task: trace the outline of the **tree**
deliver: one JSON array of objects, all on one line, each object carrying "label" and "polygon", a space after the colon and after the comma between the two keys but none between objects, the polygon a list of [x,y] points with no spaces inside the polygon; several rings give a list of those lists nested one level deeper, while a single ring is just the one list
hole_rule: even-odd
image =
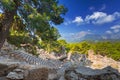
[{"label": "tree", "polygon": [[[25,26],[25,29],[30,33],[34,33],[34,37],[35,35],[42,36],[41,34],[45,32],[50,29],[52,23],[53,24],[57,25],[61,23],[62,23],[64,19],[63,19],[61,15],[66,13],[67,9],[62,5],[58,5],[58,0],[0,0],[0,8],[3,12],[2,14],[3,16],[1,21],[0,19],[0,48],[1,48],[5,40],[9,33],[10,27],[11,29],[12,24],[15,20],[19,18],[22,22]],[[15,18],[16,15],[18,18]]]},{"label": "tree", "polygon": [[66,47],[67,43],[65,40],[61,39],[57,41],[60,45]]},{"label": "tree", "polygon": [[[14,19],[14,15],[16,15],[16,13],[18,6],[16,6],[19,5],[17,1],[14,0],[14,4],[10,1],[6,0],[2,1],[4,0],[0,1],[1,5],[0,3],[1,8],[5,11],[4,12],[2,16],[2,20],[0,22],[0,50],[2,46],[5,40],[5,39],[9,33],[10,26],[12,25],[11,21],[12,23]],[[9,3],[8,5],[6,4]],[[13,8],[14,5],[14,10]],[[2,5],[3,3],[3,7]],[[4,8],[4,6],[5,6],[5,7]],[[15,4],[16,4],[16,5],[15,5]]]},{"label": "tree", "polygon": [[51,27],[41,35],[41,40],[44,42],[41,42],[45,45],[43,46],[46,46],[46,50],[49,52],[51,52],[53,49],[54,46],[55,48],[57,44],[58,46],[57,40],[60,36],[59,32],[58,31],[55,27]]}]

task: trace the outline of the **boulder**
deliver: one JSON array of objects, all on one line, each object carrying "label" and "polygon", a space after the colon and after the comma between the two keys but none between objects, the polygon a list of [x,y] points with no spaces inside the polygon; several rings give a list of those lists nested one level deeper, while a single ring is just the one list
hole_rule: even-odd
[{"label": "boulder", "polygon": [[64,76],[62,76],[58,79],[61,80],[65,80]]},{"label": "boulder", "polygon": [[20,80],[24,78],[23,76],[24,75],[16,72],[10,72],[7,76],[7,78],[13,80],[11,79],[15,80],[13,79],[17,80]]},{"label": "boulder", "polygon": [[24,79],[24,70],[20,69],[16,69],[14,70],[7,75],[6,77],[11,80],[15,80],[13,79],[18,80]]},{"label": "boulder", "polygon": [[65,76],[64,74],[65,80],[120,80],[120,73],[118,73],[118,71],[110,67],[106,67],[106,68],[99,70],[101,69],[97,70],[99,69],[93,70],[93,69],[82,66],[81,67],[71,68],[70,68],[65,71]]},{"label": "boulder", "polygon": [[24,80],[48,80],[48,78],[49,70],[46,68],[37,68],[39,69],[34,69],[26,71],[25,72],[25,76]]},{"label": "boulder", "polygon": [[7,80],[6,77],[7,76],[2,76],[4,77],[0,77],[0,80]]},{"label": "boulder", "polygon": [[73,71],[71,71],[66,74],[65,75],[65,79],[68,80],[78,80],[78,75]]},{"label": "boulder", "polygon": [[17,67],[19,66],[16,64],[6,65],[8,64],[0,64],[0,78],[2,76],[6,76],[6,75]]}]

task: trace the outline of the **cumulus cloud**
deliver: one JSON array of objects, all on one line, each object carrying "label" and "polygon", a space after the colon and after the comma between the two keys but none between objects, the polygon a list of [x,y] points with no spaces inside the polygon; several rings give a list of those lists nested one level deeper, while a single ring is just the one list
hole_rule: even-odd
[{"label": "cumulus cloud", "polygon": [[89,31],[80,31],[80,32],[72,34],[72,37],[75,39],[79,39],[84,37],[89,34],[93,34]]},{"label": "cumulus cloud", "polygon": [[70,25],[68,24],[76,23],[78,25],[82,24],[84,21],[82,17],[81,16],[77,16],[77,18],[76,16],[74,20],[69,20],[67,19],[64,23],[64,25]]},{"label": "cumulus cloud", "polygon": [[112,29],[120,29],[120,25],[115,25],[110,28]]},{"label": "cumulus cloud", "polygon": [[112,34],[112,31],[108,30],[105,32],[108,34]]},{"label": "cumulus cloud", "polygon": [[87,36],[85,35],[94,34],[89,31],[79,31],[81,32],[71,33],[61,33],[62,37],[59,39],[64,39],[69,42],[79,41],[83,39],[85,38],[83,37]]},{"label": "cumulus cloud", "polygon": [[113,35],[118,33],[119,35],[120,29],[120,25],[115,25],[111,27],[110,26],[110,30],[108,30],[104,33],[108,34]]},{"label": "cumulus cloud", "polygon": [[94,12],[94,13],[90,15],[86,15],[86,16],[87,17],[83,18],[80,16],[76,16],[75,19],[71,20],[68,20],[64,22],[64,25],[68,25],[74,23],[78,24],[76,25],[84,24],[82,23],[87,24],[103,24],[112,22],[116,20],[120,19],[120,12],[115,12],[112,14],[108,14],[104,12]]},{"label": "cumulus cloud", "polygon": [[113,33],[118,33],[120,30],[120,25],[115,25],[109,28],[111,29],[115,32]]},{"label": "cumulus cloud", "polygon": [[78,17],[74,17],[76,18],[71,22],[75,23],[79,24],[78,25],[84,22],[84,21],[81,16],[76,16]]},{"label": "cumulus cloud", "polygon": [[110,26],[110,30],[108,30],[104,33],[106,33],[105,36],[106,37],[112,39],[120,39],[120,34],[119,36],[120,32],[120,25],[115,25],[111,27]]},{"label": "cumulus cloud", "polygon": [[115,29],[114,32],[114,33],[118,33],[120,30],[119,29]]},{"label": "cumulus cloud", "polygon": [[112,22],[119,18],[120,18],[120,13],[118,12],[112,13],[114,14],[108,15],[107,13],[101,12],[95,12],[91,15],[87,15],[85,19],[86,22],[89,23],[98,24],[102,24]]}]

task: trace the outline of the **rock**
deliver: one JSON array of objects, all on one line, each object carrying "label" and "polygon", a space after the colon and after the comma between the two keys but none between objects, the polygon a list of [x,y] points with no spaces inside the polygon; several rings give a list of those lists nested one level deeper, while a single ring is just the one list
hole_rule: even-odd
[{"label": "rock", "polygon": [[71,53],[70,51],[67,55],[67,60],[70,60],[71,58],[72,51]]},{"label": "rock", "polygon": [[3,45],[2,49],[6,51],[11,51],[15,49],[16,47],[15,46],[8,43],[6,39]]},{"label": "rock", "polygon": [[106,68],[104,67],[110,66],[116,69],[118,69],[119,73],[120,71],[120,62],[118,61],[116,61],[112,59],[105,56],[99,55],[100,54],[95,55],[95,52],[92,50],[88,50],[88,58],[92,63],[90,67],[94,69],[99,69]]},{"label": "rock", "polygon": [[57,74],[56,74],[52,72],[53,73],[49,73],[48,78],[48,80],[58,80]]},{"label": "rock", "polygon": [[93,70],[93,69],[81,66],[81,67],[72,68],[68,69],[65,71],[65,75],[63,76],[65,76],[65,80],[120,80],[120,73],[117,72],[119,71],[114,70],[116,69],[110,68],[110,67],[99,70],[97,69],[98,70]]},{"label": "rock", "polygon": [[16,69],[14,70],[7,75],[8,80],[9,79],[13,79],[18,80],[24,79],[24,73],[25,71],[21,69]]},{"label": "rock", "polygon": [[82,78],[78,79],[81,80],[86,80],[88,79]]},{"label": "rock", "polygon": [[6,76],[6,75],[17,67],[19,66],[16,64],[6,65],[8,64],[0,64],[0,78],[2,76]]},{"label": "rock", "polygon": [[12,79],[19,80],[24,78],[24,75],[21,73],[14,72],[10,72],[7,76],[8,79]]},{"label": "rock", "polygon": [[61,80],[65,80],[64,76],[62,76],[58,79]]},{"label": "rock", "polygon": [[58,60],[63,61],[66,59],[67,59],[67,55],[62,55],[59,57],[57,57]]},{"label": "rock", "polygon": [[12,71],[19,73],[24,73],[24,70],[20,69],[16,69]]},{"label": "rock", "polygon": [[25,79],[23,80],[48,80],[48,78],[49,70],[46,68],[39,68],[37,69],[33,69],[25,72]]},{"label": "rock", "polygon": [[59,70],[58,68],[57,74],[60,76],[64,76],[65,70],[68,69],[73,66],[71,62],[67,62],[63,64],[63,65]]},{"label": "rock", "polygon": [[0,77],[0,80],[7,80],[6,77],[7,76],[2,76],[4,77]]},{"label": "rock", "polygon": [[0,64],[0,76],[4,76],[6,73],[3,71],[8,68],[8,66],[4,64]]},{"label": "rock", "polygon": [[[28,64],[25,62],[21,60],[20,61],[18,59],[19,58],[21,54],[20,55],[16,55],[17,58],[14,59],[7,56],[5,55],[9,55],[10,52],[14,52],[14,48],[13,50],[11,45],[10,47],[7,43],[4,46],[3,50],[1,50],[0,55],[1,56],[0,59],[0,80],[6,80],[5,76],[6,78],[6,75],[8,79],[13,80],[21,80],[19,79],[26,80],[120,80],[120,73],[116,70],[111,67],[108,67],[105,66],[112,65],[116,67],[120,68],[120,62],[116,62],[113,60],[109,58],[98,55],[96,56],[93,51],[89,51],[88,57],[87,59],[86,55],[80,54],[72,54],[74,55],[69,54],[68,58],[66,58],[66,55],[61,56],[57,57],[58,56],[54,54],[56,53],[46,54],[48,53],[44,50],[40,49],[39,51],[41,57],[43,58],[44,55],[45,60],[49,60],[47,64],[49,63],[55,65],[57,65],[58,68],[56,69],[51,69],[53,70],[46,68],[40,68],[41,65],[36,65]],[[22,57],[26,57],[22,59],[28,59],[36,62],[35,59],[29,58],[24,56]],[[94,67],[91,67],[88,58],[93,62],[92,66],[94,65]],[[97,64],[99,63],[99,65],[97,65],[97,68],[100,67],[100,69],[95,69],[96,68],[94,64]],[[101,69],[104,67],[106,67],[107,68]],[[12,56],[10,57],[14,57],[16,56]],[[19,65],[17,65],[18,63],[19,61]],[[90,67],[84,67],[87,66],[88,66]],[[62,61],[59,61],[60,59]],[[20,51],[22,51],[21,49]],[[59,60],[57,60],[58,58]],[[18,60],[18,62],[16,61]],[[54,67],[53,65],[52,67]],[[93,69],[91,68],[95,68]],[[13,60],[10,60],[11,59]]]},{"label": "rock", "polygon": [[78,80],[78,75],[76,74],[72,71],[68,72],[65,76],[65,79],[68,80]]},{"label": "rock", "polygon": [[73,53],[75,54],[71,55],[71,59],[70,60],[74,65],[79,66],[90,66],[91,65],[91,61],[87,59],[89,58],[86,57],[86,54]]}]

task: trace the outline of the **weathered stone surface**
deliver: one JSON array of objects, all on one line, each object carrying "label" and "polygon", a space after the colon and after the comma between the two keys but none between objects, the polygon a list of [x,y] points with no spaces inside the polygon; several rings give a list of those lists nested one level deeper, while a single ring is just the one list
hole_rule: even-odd
[{"label": "weathered stone surface", "polygon": [[108,66],[110,66],[116,69],[120,72],[120,61],[116,61],[112,59],[105,56],[97,55],[96,56],[93,50],[89,50],[88,53],[88,58],[92,63],[90,67],[94,69],[100,69],[104,68]]},{"label": "weathered stone surface", "polygon": [[82,67],[79,67],[75,68],[71,68],[65,71],[65,79],[68,80],[120,80],[120,73],[119,75],[118,71],[114,70],[113,68],[109,67],[99,70],[94,70],[90,68]]},{"label": "weathered stone surface", "polygon": [[5,74],[4,69],[7,69],[8,67],[8,66],[4,64],[0,64],[0,76],[4,76]]},{"label": "weathered stone surface", "polygon": [[6,77],[9,79],[14,80],[12,79],[19,80],[24,79],[24,70],[20,69],[16,69],[14,70],[7,75]]},{"label": "weathered stone surface", "polygon": [[23,80],[48,80],[48,71],[50,71],[46,68],[41,68],[37,69],[33,69],[28,71],[25,75],[25,79]]},{"label": "weathered stone surface", "polygon": [[8,79],[12,79],[19,80],[24,78],[23,74],[24,75],[25,74],[14,72],[10,72],[7,76]]},{"label": "weathered stone surface", "polygon": [[91,61],[87,58],[86,54],[83,54],[75,53],[71,55],[70,60],[74,65],[79,66],[90,66],[91,65]]},{"label": "weathered stone surface", "polygon": [[65,75],[66,80],[78,80],[78,75],[76,74],[72,71],[70,72],[69,73]]},{"label": "weathered stone surface", "polygon": [[59,69],[57,71],[58,76],[64,76],[65,70],[68,69],[73,66],[72,63],[73,62],[68,62],[64,63],[62,67]]},{"label": "weathered stone surface", "polygon": [[2,76],[6,76],[6,75],[17,67],[19,66],[15,64],[10,65],[4,64],[0,64],[0,78]]},{"label": "weathered stone surface", "polygon": [[[115,66],[117,65],[115,64],[120,65],[119,62],[115,62],[115,61],[102,56],[98,55],[97,56],[93,54],[92,50],[91,52],[92,54],[88,54],[88,58],[87,57],[86,55],[78,54],[76,54],[69,56],[69,59],[61,60],[63,61],[62,63],[59,61],[57,56],[52,56],[48,55],[46,58],[47,53],[47,52],[41,49],[40,53],[45,53],[46,55],[44,56],[45,58],[41,60],[36,57],[35,57],[32,55],[27,54],[25,51],[21,50],[19,50],[15,51],[13,47],[14,46],[8,46],[10,45],[6,43],[0,53],[0,80],[6,80],[5,76],[7,76],[7,79],[10,80],[120,80],[120,76],[117,70],[113,69],[114,68],[109,67],[99,70],[97,69],[99,66],[98,64],[97,67],[93,65],[99,63],[101,68],[105,67],[112,64],[112,65],[120,68],[120,66]],[[92,65],[89,64],[89,60],[87,59],[90,59],[93,63]],[[88,66],[91,67],[91,68],[86,67],[84,66]],[[90,69],[92,68],[93,68],[96,70]],[[16,58],[11,58],[11,57],[15,57]],[[15,65],[20,64],[17,66]],[[56,70],[55,65],[57,68]],[[53,60],[50,59],[52,58]],[[58,66],[56,66],[57,64]],[[54,70],[53,68],[54,66]],[[107,59],[109,60],[106,60]],[[106,64],[107,62],[107,65]],[[46,66],[43,66],[44,65]]]},{"label": "weathered stone surface", "polygon": [[61,80],[65,80],[64,76],[62,76],[58,79]]},{"label": "weathered stone surface", "polygon": [[0,77],[0,80],[7,80],[6,76],[2,76],[4,77]]}]

